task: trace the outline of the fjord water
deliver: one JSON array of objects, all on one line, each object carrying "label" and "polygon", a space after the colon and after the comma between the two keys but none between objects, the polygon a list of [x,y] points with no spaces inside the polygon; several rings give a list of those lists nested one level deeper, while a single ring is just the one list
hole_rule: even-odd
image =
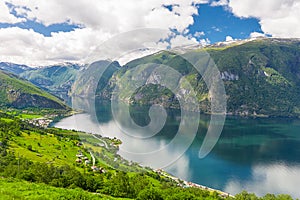
[{"label": "fjord water", "polygon": [[[210,116],[201,115],[197,134],[192,143],[183,153],[179,152],[186,143],[185,139],[165,149],[161,155],[156,157],[147,157],[147,153],[167,146],[174,138],[181,122],[181,113],[177,110],[167,110],[168,117],[164,126],[161,131],[154,136],[142,139],[138,137],[122,133],[123,124],[117,121],[123,119],[123,109],[127,108],[121,106],[117,113],[112,114],[110,102],[98,101],[94,104],[96,109],[92,112],[90,108],[86,109],[86,113],[76,115],[66,118],[55,124],[56,127],[71,129],[75,129],[110,137],[115,137],[119,138],[123,141],[119,153],[126,159],[135,161],[141,164],[155,168],[163,161],[170,160],[170,164],[164,170],[182,179],[235,194],[245,190],[261,195],[268,193],[273,193],[277,194],[282,193],[289,194],[296,198],[300,197],[299,187],[300,185],[300,119],[268,118],[257,118],[227,117],[221,136],[214,148],[205,158],[200,159],[198,154],[208,127]],[[148,113],[150,107],[135,106],[130,108],[130,113],[132,118],[135,123],[141,126],[146,126],[150,121]],[[186,137],[192,137],[193,133],[186,131]],[[140,134],[144,133],[136,133],[133,135]]]}]

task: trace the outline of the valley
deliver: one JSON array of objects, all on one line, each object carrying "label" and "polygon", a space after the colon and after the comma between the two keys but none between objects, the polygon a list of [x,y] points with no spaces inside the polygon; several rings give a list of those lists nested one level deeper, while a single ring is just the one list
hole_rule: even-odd
[{"label": "valley", "polygon": [[[277,132],[290,126],[297,130],[300,113],[300,97],[299,39],[257,39],[255,40],[224,44],[209,45],[204,48],[194,47],[187,47],[171,51],[163,51],[133,60],[122,66],[117,62],[98,61],[88,65],[82,65],[67,63],[35,68],[9,63],[0,63],[0,125],[0,147],[1,151],[0,170],[1,195],[5,198],[21,198],[32,195],[32,199],[36,198],[51,199],[55,198],[114,199],[147,199],[154,195],[156,199],[180,199],[184,198],[197,199],[292,199],[291,196],[278,194],[275,190],[270,190],[278,196],[261,192],[259,197],[252,193],[244,192],[227,178],[233,169],[240,170],[242,179],[248,176],[248,166],[261,164],[263,159],[272,166],[281,162],[288,163],[293,159],[288,156],[298,156],[298,152],[285,148],[286,142],[292,146],[298,143],[298,137],[291,131],[289,135],[284,132]],[[205,55],[203,61],[199,61],[204,70],[208,70],[211,63],[217,66],[226,91],[227,115],[234,117],[228,119],[223,134],[212,155],[203,166],[209,166],[213,163],[225,163],[222,169],[218,168],[215,176],[209,172],[212,181],[202,173],[197,174],[193,171],[198,168],[201,162],[194,158],[193,146],[203,140],[201,132],[207,129],[206,115],[200,125],[196,138],[191,147],[178,161],[192,157],[194,166],[187,171],[195,174],[192,178],[178,173],[177,169],[168,169],[169,173],[182,177],[182,180],[160,170],[150,168],[154,163],[128,156],[127,148],[132,149],[142,146],[146,149],[150,147],[158,148],[172,139],[173,130],[178,129],[179,109],[190,111],[199,111],[203,114],[211,114],[211,97],[203,77],[185,58],[196,59],[200,55]],[[133,139],[128,140],[111,122],[112,116],[124,119],[122,108],[116,113],[110,113],[111,106],[98,100],[118,100],[129,105],[133,116],[140,123],[146,125],[149,120],[147,116],[149,105],[156,104],[162,105],[171,115],[165,129],[150,141],[138,142]],[[167,66],[178,72],[182,76],[174,81],[182,88],[181,98],[187,102],[182,109],[177,95],[160,82],[175,80],[163,69],[164,77],[157,75],[155,70],[162,66]],[[58,122],[69,120],[74,116],[85,117],[90,115],[95,118],[87,119],[74,123],[86,129],[80,130],[72,125],[63,125],[64,129],[51,127]],[[195,92],[199,110],[189,104],[191,91],[183,80],[187,80]],[[128,83],[146,80],[145,84],[132,91],[131,85],[121,81],[123,78]],[[271,117],[264,122],[250,118],[247,122],[236,116],[265,118]],[[223,192],[196,185],[190,181],[198,183],[208,183],[210,187],[228,191]],[[130,70],[139,68],[140,79],[130,75]],[[230,124],[235,124],[243,130],[249,130],[245,135],[243,131],[237,132]],[[162,154],[161,159],[167,159],[179,149],[174,149],[167,156]],[[118,99],[112,99],[116,88],[120,89]],[[270,126],[273,117],[279,129]],[[255,156],[245,160],[244,155],[249,155],[250,150]],[[240,153],[235,159],[232,152],[238,149]],[[273,153],[278,153],[277,157],[268,151],[273,143]],[[291,190],[283,190],[283,193],[296,194]],[[14,191],[12,185],[16,185],[21,190]],[[247,143],[238,138],[250,138]],[[100,127],[103,133],[93,132]],[[252,128],[246,123],[254,123]],[[28,193],[26,189],[35,190]],[[228,182],[233,185],[227,187]],[[269,127],[268,130],[260,127]]]},{"label": "valley", "polygon": [[[2,69],[27,79],[37,86],[59,97],[64,98],[70,105],[72,96],[79,96],[85,98],[94,98],[111,99],[114,88],[119,87],[123,89],[119,100],[132,104],[147,105],[156,102],[167,108],[174,108],[181,109],[176,95],[172,91],[163,85],[157,85],[154,80],[159,81],[159,78],[148,72],[144,71],[149,76],[146,84],[134,91],[130,91],[130,85],[119,85],[120,78],[132,81],[130,77],[126,77],[130,70],[138,66],[144,67],[150,64],[153,69],[161,65],[169,66],[179,72],[182,76],[178,83],[185,93],[182,100],[187,101],[191,91],[179,82],[184,79],[189,81],[196,94],[200,111],[204,113],[210,113],[210,98],[206,84],[200,74],[184,58],[190,58],[205,55],[206,59],[211,58],[214,65],[219,69],[221,78],[225,86],[227,105],[227,114],[232,115],[261,117],[259,116],[282,117],[298,117],[300,113],[299,90],[300,84],[299,73],[299,39],[276,39],[267,38],[263,39],[248,40],[210,45],[203,48],[195,47],[187,47],[167,52],[160,52],[131,61],[123,66],[116,62],[104,61],[98,61],[89,65],[81,65],[69,63],[37,68],[32,68],[21,66],[16,69],[0,63]],[[149,96],[149,91],[155,91],[155,96]],[[205,69],[209,66],[204,63],[200,65]],[[187,106],[186,110],[194,110]]]}]

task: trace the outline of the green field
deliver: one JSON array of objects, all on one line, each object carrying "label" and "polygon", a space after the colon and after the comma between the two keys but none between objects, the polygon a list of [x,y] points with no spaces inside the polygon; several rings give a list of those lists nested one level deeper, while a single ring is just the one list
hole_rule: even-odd
[{"label": "green field", "polygon": [[[69,140],[65,138],[59,139],[52,134],[42,135],[34,132],[30,132],[26,133],[23,132],[20,137],[14,137],[9,144],[10,146],[10,151],[19,156],[23,156],[33,161],[51,163],[57,165],[62,165],[64,164],[73,165],[76,158],[76,155],[80,149],[74,142]],[[32,146],[29,151],[29,147]]]},{"label": "green field", "polygon": [[94,194],[90,193],[78,188],[74,189],[70,189],[58,188],[43,184],[30,183],[25,181],[14,179],[6,179],[0,178],[0,200],[6,200],[10,199],[21,200],[45,200],[68,199],[82,199],[87,200],[108,199],[106,200],[115,199],[125,199],[123,198],[114,198],[107,195],[99,194]]},{"label": "green field", "polygon": [[22,119],[35,119],[43,117],[42,115],[34,114],[21,114],[18,116]]}]

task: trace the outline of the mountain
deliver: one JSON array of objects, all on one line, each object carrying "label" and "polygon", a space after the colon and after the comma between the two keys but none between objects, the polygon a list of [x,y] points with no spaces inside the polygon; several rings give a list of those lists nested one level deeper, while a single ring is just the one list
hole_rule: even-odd
[{"label": "mountain", "polygon": [[4,62],[0,62],[0,69],[4,71],[12,73],[18,75],[26,71],[28,71],[32,69],[32,68],[29,67],[25,65],[21,65],[12,63]]},{"label": "mountain", "polygon": [[[147,104],[158,103],[166,107],[175,108],[180,108],[179,102],[175,94],[163,85],[157,85],[158,81],[172,82],[177,81],[183,89],[179,95],[187,102],[182,109],[195,110],[190,101],[191,90],[183,80],[188,80],[196,94],[200,110],[206,113],[211,113],[210,101],[211,97],[203,78],[185,58],[196,60],[205,54],[209,56],[218,68],[226,90],[227,108],[227,113],[234,115],[259,115],[293,117],[300,117],[300,43],[299,39],[260,38],[240,41],[221,42],[201,48],[197,45],[177,48],[172,51],[163,51],[134,60],[121,67],[118,62],[100,61],[84,66],[68,63],[32,69],[25,66],[6,63],[0,65],[2,69],[19,75],[45,90],[66,99],[71,95],[85,97],[97,96],[106,99],[111,99],[115,88],[118,88],[120,92],[119,99],[132,104]],[[155,75],[156,71],[160,65],[168,66],[181,74],[182,78],[177,78],[168,70],[163,72],[164,77]],[[147,83],[131,91],[134,84],[145,79]],[[138,67],[140,71],[136,71],[140,76],[140,78],[133,77],[129,72]],[[205,58],[202,64],[204,68],[209,69],[209,62],[205,64]],[[120,82],[122,76],[125,81]]]},{"label": "mountain", "polygon": [[103,88],[108,86],[108,82],[113,74],[120,69],[120,67],[119,63],[115,61],[113,62],[105,60],[101,60],[93,63],[89,65],[83,70],[81,72],[77,79],[72,87],[72,90],[71,94],[76,96],[87,97],[95,97],[96,92],[98,95],[100,90],[101,92]]},{"label": "mountain", "polygon": [[[184,93],[180,94],[188,102],[191,91],[183,82],[183,78],[187,80],[195,91],[199,102],[200,110],[210,114],[210,95],[202,77],[184,57],[190,60],[197,60],[205,52],[214,62],[218,68],[226,90],[227,106],[227,110],[228,114],[239,115],[262,115],[273,116],[296,117],[300,117],[300,39],[294,39],[258,38],[260,39],[233,42],[227,43],[220,43],[203,48],[193,47],[184,48],[180,50],[180,54],[164,51],[160,52],[134,60],[128,63],[115,72],[109,80],[107,85],[98,91],[100,96],[104,98],[112,98],[113,88],[118,87],[120,92],[119,99],[134,104],[144,104],[159,103],[166,107],[180,108],[179,102],[174,94],[166,87],[157,85],[158,80],[168,82],[175,78],[170,71],[161,72],[165,77],[157,75],[155,69],[162,64],[171,67],[183,76],[175,80],[183,89]],[[132,82],[136,83],[145,78],[148,84],[140,87],[131,92]],[[140,76],[133,77],[129,72],[137,67],[141,71],[137,71]],[[204,59],[202,64],[207,70],[212,62],[208,62]],[[195,109],[187,103],[184,108],[188,110]],[[126,81],[121,82],[121,77]]]},{"label": "mountain", "polygon": [[67,109],[67,106],[64,105],[63,102],[56,97],[38,88],[31,83],[13,74],[5,72],[0,70],[0,106],[5,106],[17,108],[24,108],[33,107],[44,108],[63,109]]},{"label": "mountain", "polygon": [[26,70],[19,74],[22,78],[24,78],[28,80],[39,87],[51,93],[64,99],[66,99],[71,88],[76,78],[79,71],[82,66],[77,64],[69,63],[61,63],[63,64],[51,65],[53,66],[48,66],[37,68],[33,68],[30,70]]},{"label": "mountain", "polygon": [[98,86],[100,89],[104,87],[113,73],[120,68],[119,62],[113,62],[104,60],[100,60],[93,63],[89,65],[82,65],[71,63],[64,63],[36,68],[27,67],[26,65],[19,65],[11,63],[4,63],[0,64],[0,68],[7,72],[17,75],[29,81],[40,88],[61,98],[68,102],[70,95],[86,96],[87,95],[94,95]]}]

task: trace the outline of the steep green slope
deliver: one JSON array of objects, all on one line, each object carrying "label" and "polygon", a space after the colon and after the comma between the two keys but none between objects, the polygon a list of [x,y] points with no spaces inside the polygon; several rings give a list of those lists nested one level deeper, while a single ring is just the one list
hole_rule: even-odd
[{"label": "steep green slope", "polygon": [[[112,62],[104,60],[100,60],[93,63],[89,65],[86,69],[82,70],[80,74],[72,87],[72,91],[71,94],[74,95],[86,97],[90,97],[94,98],[96,93],[96,91],[102,90],[103,88],[108,86],[108,82],[114,72],[120,69],[120,66],[118,62]],[[103,95],[107,96],[108,94],[103,93]]]},{"label": "steep green slope", "polygon": [[[118,148],[116,145],[121,142],[116,139],[104,138],[100,136],[94,137],[90,134],[81,133],[70,130],[64,130],[53,128],[42,128],[32,125],[27,122],[0,111],[0,198],[17,199],[33,199],[30,197],[37,197],[34,199],[53,199],[49,191],[53,191],[53,197],[57,197],[60,199],[90,199],[93,197],[98,198],[111,199],[110,197],[116,197],[134,199],[182,199],[187,196],[190,199],[218,199],[216,200],[227,199],[224,197],[220,197],[221,193],[216,191],[212,192],[203,188],[187,186],[183,181],[176,180],[163,172],[157,172],[150,169],[139,166],[137,163],[126,161],[117,154]],[[95,157],[95,164],[84,162],[78,162],[78,160],[92,160],[91,157]],[[108,145],[98,145],[104,142]],[[91,166],[96,165],[98,170]]]},{"label": "steep green slope", "polygon": [[20,76],[28,80],[39,87],[60,97],[63,98],[67,97],[68,93],[70,90],[76,78],[80,68],[80,66],[75,64],[67,63],[68,64],[60,65],[56,65],[45,67],[40,68],[36,68],[29,70],[27,70],[22,73],[20,73]]},{"label": "steep green slope", "polygon": [[114,199],[122,199],[120,198],[114,198],[107,195],[103,195],[90,193],[81,189],[70,189],[58,188],[44,184],[40,184],[23,181],[15,179],[6,179],[0,178],[0,200],[17,199],[24,199],[31,200],[41,199],[45,200],[68,199],[75,199],[96,200],[103,199],[107,200]]},{"label": "steep green slope", "polygon": [[[182,55],[193,60],[198,59],[206,51],[214,61],[220,72],[221,77],[224,82],[227,98],[227,110],[228,114],[241,115],[295,116],[300,116],[300,42],[296,39],[258,39],[253,41],[239,42],[228,45],[213,45],[203,49],[190,50]],[[201,111],[210,113],[210,97],[206,85],[202,79],[201,75],[181,56],[173,53],[163,51],[155,54],[131,61],[114,73],[107,85],[99,91],[101,97],[109,98],[115,86],[122,88],[121,93],[121,99],[130,103],[148,104],[155,103],[159,103],[166,107],[180,108],[175,96],[171,91],[164,87],[155,84],[155,80],[163,79],[154,73],[150,74],[146,71],[139,72],[142,78],[146,78],[148,84],[138,88],[132,93],[128,92],[130,86],[119,82],[122,76],[129,83],[137,80],[133,80],[129,71],[137,66],[148,68],[155,68],[155,64],[163,64],[173,68],[188,80],[197,94]],[[186,86],[180,82],[184,79],[179,79],[178,82],[184,90],[187,102],[190,91]],[[207,65],[204,58],[203,66],[207,68]],[[188,105],[183,109],[193,110],[193,108],[189,108]]]},{"label": "steep green slope", "polygon": [[[263,40],[258,40],[222,50],[213,50],[207,49],[222,73],[228,97],[228,111],[237,114],[241,114],[248,115],[253,113],[278,116],[300,116],[300,66],[300,44],[299,40],[286,40],[267,39]],[[235,75],[236,80],[230,80],[230,75]]]},{"label": "steep green slope", "polygon": [[0,72],[0,106],[5,106],[17,108],[33,107],[44,108],[66,109],[67,108],[63,103],[63,102],[54,96],[38,88],[29,82],[25,80],[21,79],[14,75],[1,71]]}]

